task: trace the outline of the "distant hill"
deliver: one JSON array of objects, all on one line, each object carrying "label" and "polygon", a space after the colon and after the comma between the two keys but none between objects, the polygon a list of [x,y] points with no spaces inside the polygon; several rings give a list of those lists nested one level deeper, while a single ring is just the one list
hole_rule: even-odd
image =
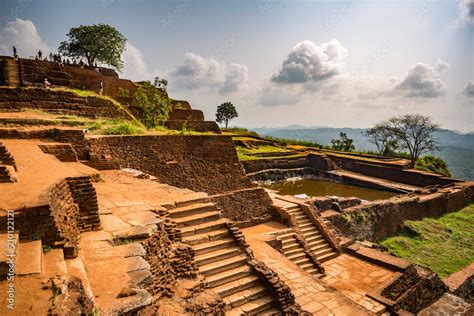
[{"label": "distant hill", "polygon": [[[464,133],[448,130],[442,130],[436,133],[436,137],[439,141],[441,146],[441,150],[432,154],[439,156],[446,161],[453,176],[459,178],[474,180],[474,133]],[[353,139],[357,150],[375,150],[375,146],[369,143],[362,133],[367,129],[355,128],[308,127],[296,125],[291,126],[280,128],[254,128],[253,130],[262,135],[266,135],[274,137],[301,140],[314,141],[324,145],[330,145],[332,139],[337,138],[340,132],[345,132],[349,137]]]}]

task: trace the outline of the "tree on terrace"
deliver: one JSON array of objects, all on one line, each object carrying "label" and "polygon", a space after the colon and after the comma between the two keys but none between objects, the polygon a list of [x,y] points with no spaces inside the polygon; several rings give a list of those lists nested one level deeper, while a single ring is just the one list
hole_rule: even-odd
[{"label": "tree on terrace", "polygon": [[101,63],[109,65],[119,70],[123,69],[122,53],[125,51],[126,39],[120,32],[110,25],[102,24],[96,24],[94,25],[82,25],[71,29],[67,35],[68,39],[60,43],[59,52],[64,55],[73,58],[86,59],[90,67],[97,63]]},{"label": "tree on terrace", "polygon": [[219,123],[224,123],[225,125],[225,129],[229,128],[228,127],[228,124],[231,119],[238,117],[238,113],[234,105],[230,102],[227,102],[223,103],[217,107],[216,120]]},{"label": "tree on terrace", "polygon": [[396,136],[393,132],[388,121],[383,121],[376,124],[371,128],[364,132],[363,131],[363,135],[367,137],[369,142],[375,145],[380,155],[385,156],[394,156],[395,152],[398,147],[398,142]]}]

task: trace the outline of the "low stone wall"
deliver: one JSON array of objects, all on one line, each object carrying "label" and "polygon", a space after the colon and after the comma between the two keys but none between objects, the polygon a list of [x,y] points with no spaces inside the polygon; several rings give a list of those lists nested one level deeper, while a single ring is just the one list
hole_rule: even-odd
[{"label": "low stone wall", "polygon": [[246,173],[252,173],[264,170],[275,169],[291,169],[309,167],[308,160],[304,157],[298,157],[294,158],[290,158],[286,159],[287,158],[269,159],[261,159],[241,161],[244,168]]},{"label": "low stone wall", "polygon": [[69,144],[54,144],[52,145],[46,144],[42,145],[39,145],[39,147],[44,153],[52,155],[62,162],[75,162],[78,160],[77,155],[73,147]]},{"label": "low stone wall", "polygon": [[202,111],[201,110],[193,109],[173,109],[169,114],[169,120],[193,121],[204,121],[204,115]]},{"label": "low stone wall", "polygon": [[78,241],[80,236],[80,229],[78,224],[79,214],[79,207],[75,202],[67,181],[63,180],[52,187],[50,198],[50,205],[51,213],[54,219],[54,224],[63,242],[64,254],[66,258],[72,258],[77,256]]},{"label": "low stone wall", "polygon": [[416,314],[422,309],[429,305],[434,301],[440,297],[446,292],[447,288],[437,275],[428,269],[416,265],[412,265],[398,279],[382,290],[381,295],[397,303],[393,305],[394,310],[402,309]]},{"label": "low stone wall", "polygon": [[474,201],[474,182],[466,182],[457,184],[447,188],[425,190],[420,193],[394,197],[386,200],[380,200],[366,203],[347,208],[340,213],[333,213],[327,216],[323,215],[328,220],[343,234],[359,240],[365,240],[375,241],[395,235],[406,220],[420,220],[426,217],[438,217],[446,213],[458,210],[470,203]]},{"label": "low stone wall", "polygon": [[79,228],[81,232],[101,229],[97,197],[95,189],[92,184],[91,176],[85,176],[81,177],[71,177],[65,178],[71,192],[74,202],[79,206],[79,213],[77,219]]},{"label": "low stone wall", "polygon": [[169,120],[164,122],[164,126],[170,129],[175,130],[190,130],[198,132],[209,132],[220,133],[220,130],[216,122],[212,121],[203,121],[181,120]]},{"label": "low stone wall", "polygon": [[10,111],[26,109],[37,109],[54,114],[71,115],[93,118],[113,118],[131,120],[132,118],[126,111],[118,107],[110,101],[96,97],[80,97],[71,92],[46,90],[47,89],[37,88],[26,89],[20,88],[0,88],[0,109]]},{"label": "low stone wall", "polygon": [[434,174],[428,174],[430,173],[409,169],[403,169],[403,166],[399,166],[382,162],[366,162],[359,160],[336,156],[331,156],[331,158],[337,165],[342,167],[343,169],[366,175],[415,186],[423,187],[435,185],[446,185],[457,182],[457,180]]},{"label": "low stone wall", "polygon": [[474,296],[474,262],[469,265],[462,270],[454,273],[442,280],[447,286],[450,292],[460,297],[473,300]]},{"label": "low stone wall", "polygon": [[251,189],[246,189],[226,194],[211,196],[210,200],[218,206],[218,208],[222,210],[223,216],[232,220],[240,227],[247,227],[259,224],[271,220],[272,215],[272,202],[270,198],[263,188],[255,188]]}]

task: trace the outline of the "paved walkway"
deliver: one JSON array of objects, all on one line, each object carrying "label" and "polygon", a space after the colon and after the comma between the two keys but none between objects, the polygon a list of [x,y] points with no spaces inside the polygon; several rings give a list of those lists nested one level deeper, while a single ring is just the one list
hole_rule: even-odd
[{"label": "paved walkway", "polygon": [[279,274],[280,278],[290,287],[296,299],[296,302],[301,305],[303,309],[315,315],[371,315],[372,313],[361,306],[356,304],[344,295],[329,286],[323,281],[308,273],[289,260],[283,255],[265,242],[271,239],[272,232],[287,228],[287,227],[275,222],[270,222],[248,228],[242,230],[248,243],[253,251],[256,258],[266,264],[272,269]]},{"label": "paved walkway", "polygon": [[325,269],[326,276],[322,279],[355,302],[376,313],[382,312],[385,307],[372,299],[366,296],[366,294],[378,288],[388,285],[394,277],[398,277],[400,274],[349,255],[345,254],[341,255],[322,264]]}]

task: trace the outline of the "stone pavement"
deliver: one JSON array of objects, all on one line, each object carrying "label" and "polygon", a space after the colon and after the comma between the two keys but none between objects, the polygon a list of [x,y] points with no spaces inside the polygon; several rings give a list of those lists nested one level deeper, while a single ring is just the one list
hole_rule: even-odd
[{"label": "stone pavement", "polygon": [[474,315],[474,304],[471,304],[465,300],[449,293],[445,293],[442,297],[435,302],[418,313],[419,316],[463,316]]},{"label": "stone pavement", "polygon": [[386,286],[391,282],[393,278],[398,277],[400,274],[352,256],[345,254],[341,255],[322,264],[325,269],[326,276],[322,279],[355,302],[376,313],[380,313],[385,310],[385,306],[366,296],[366,294],[379,288]]},{"label": "stone pavement", "polygon": [[249,245],[257,259],[265,263],[272,269],[279,274],[280,278],[290,287],[296,299],[296,301],[305,310],[315,315],[371,315],[372,313],[363,307],[359,305],[329,286],[323,281],[305,271],[269,245],[265,241],[271,239],[271,233],[288,227],[275,222],[269,222],[242,230]]}]

